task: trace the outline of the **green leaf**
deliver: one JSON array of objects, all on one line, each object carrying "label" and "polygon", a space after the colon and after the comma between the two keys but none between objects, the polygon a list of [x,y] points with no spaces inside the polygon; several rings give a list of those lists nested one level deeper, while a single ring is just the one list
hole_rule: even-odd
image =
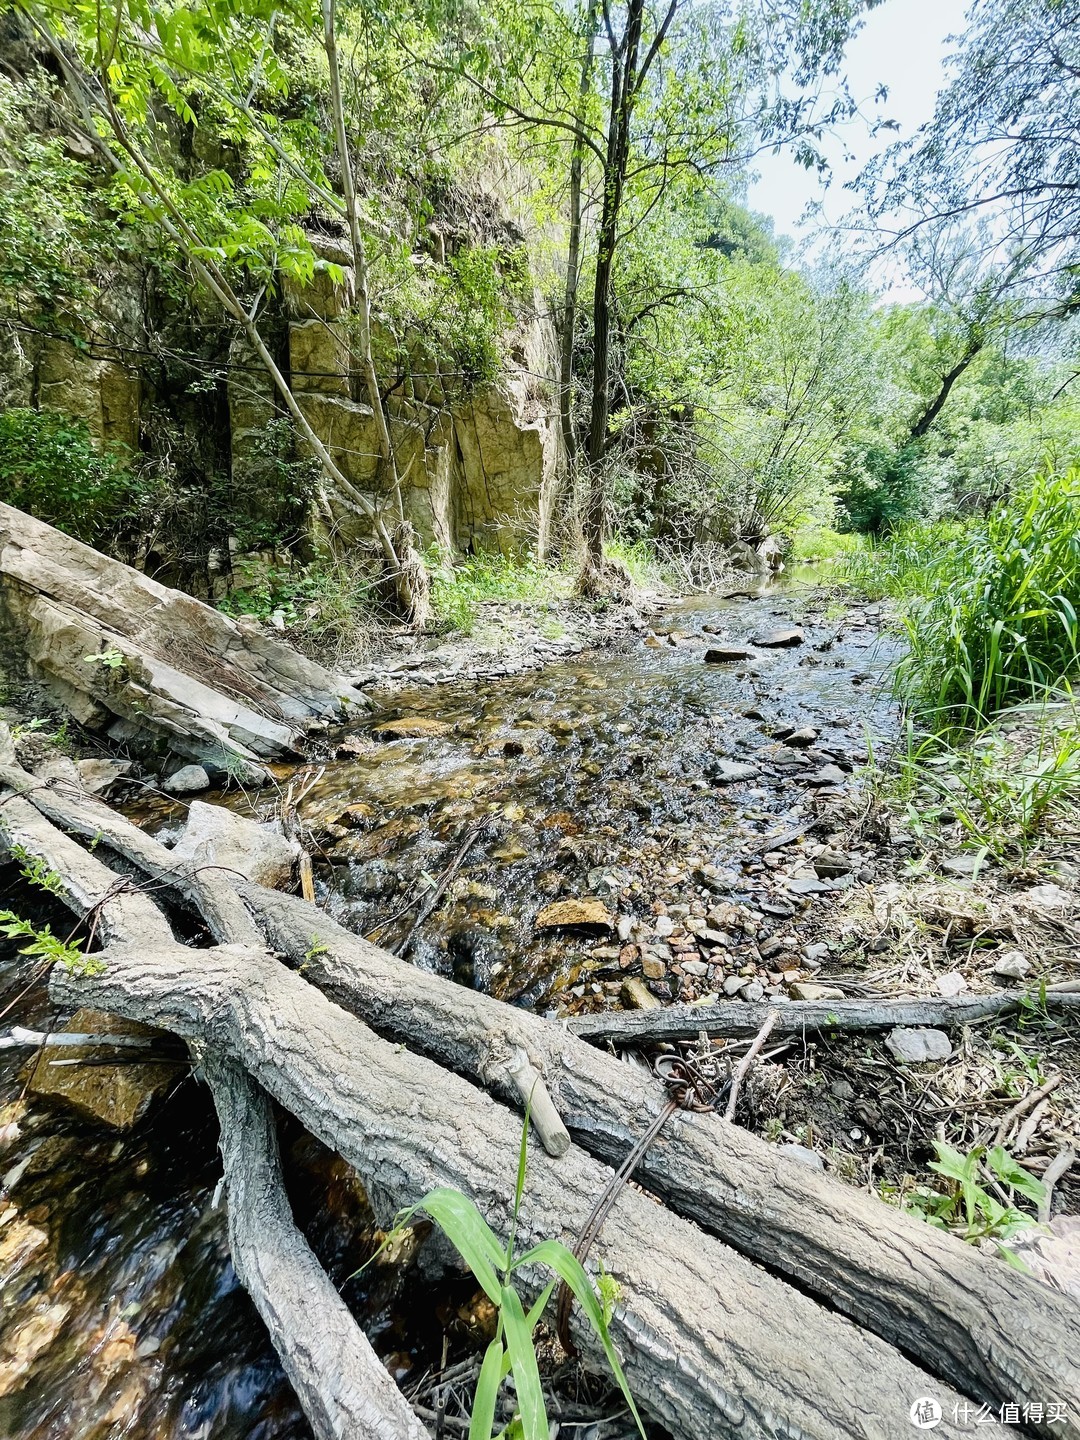
[{"label": "green leaf", "polygon": [[564,1244],[558,1241],[548,1240],[541,1242],[519,1257],[514,1268],[532,1263],[544,1264],[554,1271],[567,1285],[578,1301],[588,1321],[601,1341],[610,1368],[643,1437],[645,1433],[642,1422],[609,1332],[601,1301],[591,1280],[581,1263]]},{"label": "green leaf", "polygon": [[549,1440],[549,1429],[534,1345],[519,1296],[511,1286],[503,1286],[501,1294],[501,1308],[507,1347],[513,1373],[524,1440]]},{"label": "green leaf", "polygon": [[490,1300],[497,1306],[501,1303],[501,1286],[498,1277],[505,1263],[505,1251],[472,1200],[452,1188],[439,1188],[426,1195],[408,1214],[423,1210],[438,1224],[470,1269]]},{"label": "green leaf", "polygon": [[483,1360],[475,1391],[469,1430],[469,1440],[491,1440],[499,1389],[502,1381],[504,1348],[502,1340],[496,1337],[489,1345]]}]

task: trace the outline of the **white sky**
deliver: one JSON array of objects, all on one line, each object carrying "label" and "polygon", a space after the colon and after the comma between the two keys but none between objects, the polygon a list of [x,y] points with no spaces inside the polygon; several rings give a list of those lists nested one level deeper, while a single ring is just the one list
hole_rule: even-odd
[{"label": "white sky", "polygon": [[[964,27],[964,0],[886,0],[865,18],[864,27],[848,48],[844,68],[853,96],[860,102],[867,116],[897,120],[901,129],[870,135],[868,126],[856,121],[826,140],[824,147],[834,171],[830,185],[824,191],[816,175],[796,165],[787,153],[763,155],[754,163],[760,177],[749,185],[746,204],[753,210],[773,216],[777,235],[786,234],[801,242],[822,226],[839,221],[855,205],[856,197],[842,186],[856,177],[867,160],[894,140],[909,137],[933,112],[935,95],[946,77],[943,60],[955,47],[947,45],[947,37],[961,33]],[[800,228],[799,221],[807,203],[824,199],[823,212]],[[874,106],[874,93],[880,84],[888,86],[888,99],[879,107]]]}]

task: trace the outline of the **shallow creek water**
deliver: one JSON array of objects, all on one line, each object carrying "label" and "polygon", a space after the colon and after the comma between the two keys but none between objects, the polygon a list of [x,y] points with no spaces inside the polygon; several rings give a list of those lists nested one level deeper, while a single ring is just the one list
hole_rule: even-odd
[{"label": "shallow creek water", "polygon": [[[628,637],[614,646],[514,679],[398,690],[349,732],[359,753],[331,762],[302,805],[301,819],[315,836],[319,903],[351,929],[406,947],[412,961],[521,1004],[556,1010],[617,1002],[619,954],[610,937],[535,928],[537,913],[557,898],[601,897],[614,913],[641,918],[701,886],[731,902],[755,903],[759,881],[737,862],[746,840],[791,828],[812,805],[808,775],[831,763],[849,774],[896,724],[883,676],[895,658],[895,643],[878,629],[876,612],[832,613],[823,594],[798,575],[752,599],[693,597],[655,619],[655,638]],[[308,1433],[257,1319],[228,1265],[224,1211],[214,1203],[218,1173],[213,1119],[204,1093],[180,1065],[171,1091],[150,1120],[122,1139],[36,1099],[19,1121],[23,1132],[0,1159],[0,1436],[32,1440],[299,1440]],[[289,1156],[297,1214],[333,1274],[343,1279],[365,1258],[370,1238],[363,1209],[333,1159],[296,1135]],[[397,1296],[377,1279],[345,1293],[402,1370],[435,1353],[447,1297],[420,1290]],[[789,649],[764,649],[753,663],[705,664],[704,649],[794,624],[804,627],[805,642]],[[410,936],[416,900],[457,859],[461,863],[433,915]],[[375,739],[380,726],[403,717],[437,720],[444,729],[413,739]],[[0,1071],[0,1104],[16,1101],[26,1080],[22,1060],[6,1051]],[[783,726],[813,726],[819,735],[808,752],[783,747],[769,733]],[[0,956],[0,985],[9,1001],[25,981],[25,967],[7,952]],[[42,992],[33,990],[6,1019],[31,1026],[47,1014]],[[174,805],[143,804],[139,813],[148,825],[168,831],[180,816]],[[721,761],[753,764],[753,776],[727,784]]]}]

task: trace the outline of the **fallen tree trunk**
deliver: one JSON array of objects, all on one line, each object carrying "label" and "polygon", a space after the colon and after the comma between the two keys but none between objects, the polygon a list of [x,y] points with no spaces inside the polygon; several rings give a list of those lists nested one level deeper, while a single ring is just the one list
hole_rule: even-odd
[{"label": "fallen tree trunk", "polygon": [[199,600],[163,585],[13,507],[0,503],[0,631],[5,632],[8,664],[20,657],[31,679],[43,685],[80,722],[124,737],[167,742],[172,751],[221,768],[295,752],[310,724],[338,717],[346,702],[362,703],[363,697],[344,682],[253,623],[241,624]]},{"label": "fallen tree trunk", "polygon": [[[60,972],[53,977],[54,997],[61,1003],[88,1003],[162,1027],[244,1066],[275,1099],[355,1167],[383,1215],[443,1184],[475,1197],[498,1233],[509,1233],[520,1130],[519,1119],[468,1082],[372,1034],[368,1029],[266,953],[235,946],[195,951],[174,947],[109,950],[103,972],[76,983]],[[622,1288],[623,1302],[611,1324],[633,1391],[645,1407],[677,1437],[834,1437],[894,1433],[917,1395],[935,1392],[948,1412],[962,1399],[946,1392],[893,1349],[835,1316],[630,1188],[618,1200],[604,1236],[604,1264]],[[584,1223],[610,1172],[574,1146],[559,1160],[535,1154],[517,1234],[521,1248],[556,1235],[570,1239]],[[575,1324],[574,1339],[593,1368],[604,1369],[603,1347],[585,1326]],[[961,1433],[947,1419],[942,1434]]]},{"label": "fallen tree trunk", "polygon": [[[224,942],[260,944],[262,940],[237,892],[224,873],[214,867],[196,868],[176,860],[163,845],[84,790],[73,765],[61,758],[48,761],[33,776],[16,764],[9,744],[5,746],[6,728],[0,725],[0,785],[21,798],[0,801],[0,821],[10,805],[31,806],[55,826],[104,845],[135,865],[143,874],[185,898],[201,914],[215,939]],[[69,863],[77,866],[78,860],[69,851]],[[118,877],[110,871],[105,871],[114,885]],[[143,904],[153,903],[141,896]]]},{"label": "fallen tree trunk", "polygon": [[844,1032],[916,1026],[952,1028],[1019,1011],[1025,1006],[1065,1011],[1080,1011],[1080,992],[1048,989],[1029,993],[1021,990],[985,995],[937,998],[811,1001],[789,1001],[776,1004],[733,1002],[704,1006],[680,1005],[648,1011],[601,1012],[573,1017],[567,1022],[572,1033],[592,1042],[629,1046],[695,1039],[701,1034],[730,1038],[754,1036],[768,1015],[775,1015],[773,1033],[779,1036],[827,1031]]},{"label": "fallen tree trunk", "polygon": [[[1072,1302],[1003,1264],[989,1262],[969,1245],[876,1199],[801,1166],[764,1141],[716,1116],[679,1111],[671,1118],[634,1173],[637,1179],[682,1214],[856,1320],[858,1324],[912,1355],[936,1375],[994,1405],[1080,1391],[1080,1318]],[[405,964],[346,930],[299,899],[244,883],[240,889],[273,947],[293,957],[307,979],[380,1032],[475,1078],[512,1104],[517,1097],[506,1067],[514,1050],[523,1049],[546,1080],[551,1096],[578,1145],[615,1164],[622,1161],[668,1101],[666,1088],[641,1069],[618,1061],[548,1021]]]},{"label": "fallen tree trunk", "polygon": [[[862,1325],[921,1359],[928,1369],[982,1399],[997,1403],[1077,1389],[1080,1337],[1075,1312],[1063,1299],[1006,1267],[989,1264],[971,1248],[873,1199],[800,1167],[757,1138],[712,1116],[676,1114],[637,1170],[638,1177],[676,1209],[850,1315]],[[243,883],[243,894],[272,945],[293,957],[306,978],[389,1037],[401,1040],[479,1080],[511,1103],[521,1102],[510,1068],[522,1050],[544,1077],[577,1140],[596,1155],[620,1162],[667,1101],[665,1089],[649,1075],[617,1061],[540,1018],[422,972],[357,937],[295,898]],[[51,788],[30,795],[87,834],[103,832],[106,843],[140,864],[168,867],[169,852],[98,801],[71,811],[66,786],[62,796]]]},{"label": "fallen tree trunk", "polygon": [[0,795],[0,851],[7,850],[17,857],[40,861],[43,876],[48,876],[48,888],[81,917],[90,917],[99,937],[106,943],[131,943],[137,938],[156,944],[171,942],[173,935],[167,920],[151,899],[130,881],[117,874],[49,823],[29,801],[10,792]]},{"label": "fallen tree trunk", "polygon": [[423,1440],[428,1434],[394,1383],[295,1224],[285,1193],[271,1105],[242,1067],[211,1052],[204,1057],[203,1072],[210,1087],[221,1128],[220,1143],[228,1201],[229,1244],[234,1268],[264,1321],[317,1440]]}]

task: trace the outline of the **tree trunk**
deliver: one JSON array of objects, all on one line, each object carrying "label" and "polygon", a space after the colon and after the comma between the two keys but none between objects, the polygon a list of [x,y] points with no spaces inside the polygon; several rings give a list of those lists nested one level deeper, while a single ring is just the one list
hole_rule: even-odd
[{"label": "tree trunk", "polygon": [[[958,1387],[997,1404],[1016,1398],[1071,1392],[1079,1387],[1080,1332],[1074,1307],[1051,1290],[983,1257],[950,1236],[787,1159],[758,1138],[711,1115],[673,1115],[635,1174],[673,1208],[842,1311]],[[545,1079],[553,1100],[580,1145],[610,1162],[621,1162],[668,1100],[666,1091],[654,1078],[613,1059],[538,1017],[420,971],[351,934],[301,900],[243,882],[243,895],[273,948],[290,956],[306,978],[390,1039],[433,1057],[519,1107],[523,1104],[513,1072],[522,1051]],[[170,867],[169,852],[99,801],[86,799],[74,808],[67,786],[37,785],[26,796],[76,833],[92,836],[163,879]],[[199,889],[213,872],[176,878],[198,904],[207,902]],[[34,786],[32,778],[10,766],[0,772],[0,782]]]},{"label": "tree trunk", "polygon": [[[1033,1401],[1049,1393],[1072,1393],[1080,1387],[1080,1320],[1072,1301],[1003,1265],[989,1262],[970,1246],[876,1199],[801,1166],[764,1141],[714,1115],[677,1112],[638,1166],[635,1177],[674,1209],[919,1360],[930,1372],[997,1405],[1023,1395]],[[242,892],[272,946],[301,964],[305,977],[376,1030],[481,1082],[509,1103],[519,1103],[506,1071],[509,1058],[518,1047],[529,1054],[577,1144],[616,1165],[621,1162],[668,1099],[661,1083],[536,1016],[412,967],[354,935],[295,898],[244,883]],[[738,1033],[756,1033],[766,1007],[738,1007],[753,1014]],[[655,1011],[652,1020],[676,1011]]]},{"label": "tree trunk", "polygon": [[259,1311],[317,1440],[425,1440],[428,1434],[408,1405],[295,1224],[284,1189],[274,1117],[270,1103],[240,1065],[209,1052],[201,1065],[217,1110],[221,1130],[220,1145],[227,1194],[229,1245],[235,1271]]},{"label": "tree trunk", "polygon": [[[498,1234],[509,1234],[521,1120],[455,1074],[380,1038],[266,953],[237,946],[203,950],[148,945],[106,951],[102,973],[76,980],[56,972],[51,986],[59,1004],[87,1004],[164,1028],[241,1066],[316,1136],[354,1166],[384,1218],[438,1186],[450,1186],[475,1199]],[[612,1328],[632,1390],[644,1408],[681,1440],[707,1435],[772,1440],[776,1437],[863,1437],[904,1424],[913,1396],[935,1393],[949,1412],[962,1398],[935,1383],[893,1349],[847,1324],[630,1187],[620,1195],[600,1245],[605,1267],[622,1289]],[[560,1160],[533,1152],[517,1235],[521,1249],[551,1236],[570,1240],[583,1227],[611,1172],[574,1146]],[[573,1336],[590,1368],[604,1371],[603,1347],[586,1326],[576,1321]],[[521,1277],[533,1295],[543,1282],[538,1274]],[[947,1419],[942,1434],[960,1434]]]},{"label": "tree trunk", "polygon": [[925,436],[943,408],[954,385],[981,352],[984,342],[980,340],[971,340],[957,363],[941,377],[939,388],[935,395],[918,418],[912,425],[909,432],[909,439],[914,442]]},{"label": "tree trunk", "polygon": [[[576,333],[577,306],[581,259],[581,235],[583,215],[582,187],[585,147],[579,133],[573,140],[569,184],[569,230],[560,343],[560,421],[567,458],[572,466],[577,455],[578,445],[573,412],[573,362]],[[597,0],[588,0],[583,39],[585,46],[581,68],[576,122],[580,130],[586,123],[586,104],[590,88],[594,61],[597,24]]]}]

